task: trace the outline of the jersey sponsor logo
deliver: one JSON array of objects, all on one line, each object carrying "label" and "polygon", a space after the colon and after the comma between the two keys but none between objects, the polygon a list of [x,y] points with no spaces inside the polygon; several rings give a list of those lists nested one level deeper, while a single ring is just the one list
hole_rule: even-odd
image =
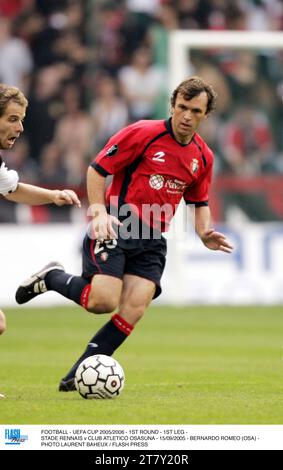
[{"label": "jersey sponsor logo", "polygon": [[179,179],[173,179],[175,180],[168,179],[165,184],[165,188],[173,189],[174,190],[178,190],[179,192],[183,192],[186,188],[187,187],[187,183],[183,181],[177,180]]},{"label": "jersey sponsor logo", "polygon": [[108,150],[106,154],[106,156],[111,157],[117,153],[118,151],[118,146],[119,145],[115,144],[111,146]]},{"label": "jersey sponsor logo", "polygon": [[196,173],[197,172],[199,167],[199,163],[197,158],[193,158],[191,163],[190,164],[190,168],[192,172],[192,173]]},{"label": "jersey sponsor logo", "polygon": [[156,190],[159,190],[163,188],[164,184],[164,177],[161,175],[151,175],[149,181],[149,183],[150,187]]},{"label": "jersey sponsor logo", "polygon": [[156,152],[153,157],[152,160],[155,161],[161,162],[165,162],[165,159],[163,158],[165,155],[166,154],[162,151],[158,151],[160,152]]},{"label": "jersey sponsor logo", "polygon": [[167,191],[169,193],[178,193],[182,194],[186,188],[187,187],[187,183],[183,181],[181,181],[177,179],[166,179],[161,175],[151,175],[149,180],[149,184],[151,188],[158,190],[162,189],[164,187]]}]

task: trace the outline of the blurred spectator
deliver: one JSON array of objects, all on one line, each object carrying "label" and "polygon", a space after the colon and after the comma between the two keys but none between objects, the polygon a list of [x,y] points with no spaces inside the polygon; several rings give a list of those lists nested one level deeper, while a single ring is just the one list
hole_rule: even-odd
[{"label": "blurred spectator", "polygon": [[52,143],[46,145],[42,150],[41,154],[39,172],[40,180],[42,184],[51,187],[64,186],[67,178],[67,173],[62,161],[61,151],[59,147],[56,143],[52,142]]},{"label": "blurred spectator", "polygon": [[177,0],[177,9],[179,20],[179,27],[185,29],[208,29],[208,17],[210,10],[210,2],[205,0]]},{"label": "blurred spectator", "polygon": [[33,61],[35,66],[36,61],[34,59],[33,49],[32,46],[34,42],[34,38],[38,36],[39,32],[43,30],[45,26],[45,21],[44,17],[35,10],[31,7],[32,8],[28,8],[22,11],[22,13],[18,16],[14,22],[14,28],[17,32],[19,36],[25,41],[29,48],[33,56]]},{"label": "blurred spectator", "polygon": [[36,5],[39,12],[46,16],[48,16],[54,12],[54,11],[63,10],[65,9],[68,3],[68,0],[47,0],[49,1],[43,0],[36,0]]},{"label": "blurred spectator", "polygon": [[64,114],[59,120],[56,126],[55,137],[54,139],[60,150],[64,166],[67,172],[66,177],[66,182],[70,185],[80,185],[84,180],[87,164],[91,154],[92,144],[93,130],[91,117],[83,110],[81,100],[81,92],[74,83],[67,84],[63,91]]},{"label": "blurred spectator", "polygon": [[120,30],[123,23],[123,11],[113,4],[110,5],[107,3],[101,5],[101,8],[95,5],[93,9],[92,14],[88,22],[88,39],[95,51],[95,55],[93,59],[95,67],[96,71],[102,70],[112,75],[116,73],[121,64],[123,59],[122,46],[122,40]]},{"label": "blurred spectator", "polygon": [[226,29],[231,30],[246,30],[247,28],[247,18],[243,8],[242,3],[241,1],[234,1],[230,0],[227,2],[226,9]]},{"label": "blurred spectator", "polygon": [[247,30],[281,30],[283,23],[283,5],[282,0],[254,0],[250,2],[241,2],[247,18]]},{"label": "blurred spectator", "polygon": [[220,117],[217,113],[213,113],[200,127],[199,131],[202,137],[209,146],[209,147],[213,149],[215,157],[214,166],[214,171],[215,175],[226,173],[230,171],[230,166],[224,158],[223,155],[223,149],[221,143],[221,130],[223,123]]},{"label": "blurred spectator", "polygon": [[73,79],[75,78],[79,80],[83,74],[91,53],[89,49],[81,41],[79,33],[74,30],[68,29],[61,32],[53,43],[54,57],[54,62],[67,63],[72,69]]},{"label": "blurred spectator", "polygon": [[2,17],[0,17],[0,81],[12,85],[19,87],[24,93],[27,93],[30,75],[33,65],[32,57],[30,51],[25,42],[21,39],[12,35],[12,24],[10,19]]},{"label": "blurred spectator", "polygon": [[206,9],[207,13],[207,25],[208,29],[213,30],[225,30],[226,28],[226,17],[227,1],[225,0],[211,0],[208,4]]},{"label": "blurred spectator", "polygon": [[154,118],[155,104],[160,92],[164,89],[164,85],[165,75],[162,70],[151,62],[152,59],[150,49],[143,47],[136,50],[134,54],[130,65],[122,67],[119,73],[119,77],[121,88],[121,92],[128,104],[129,108],[130,119],[133,121],[141,119],[150,119]]},{"label": "blurred spectator", "polygon": [[87,2],[84,0],[77,2],[77,0],[69,0],[65,11],[67,27],[70,29],[76,30],[81,33],[84,29],[85,16],[86,6]]},{"label": "blurred spectator", "polygon": [[31,157],[37,161],[39,160],[41,151],[44,146],[53,139],[54,131],[57,121],[62,114],[64,109],[61,96],[60,97],[62,82],[65,76],[69,74],[67,70],[59,65],[54,65],[40,69],[36,77],[36,81],[35,86],[29,100],[29,105],[25,121],[26,136],[28,137],[31,151]]},{"label": "blurred spectator", "polygon": [[[93,14],[88,24],[88,35],[89,39],[95,48],[95,64],[96,68],[114,76],[123,64],[127,62],[135,50],[139,47],[143,40],[147,30],[145,26],[138,21],[136,17],[127,10],[123,4],[107,2],[103,2],[101,7],[93,8]],[[96,27],[92,28],[95,23]]]},{"label": "blurred spectator", "polygon": [[153,18],[159,7],[161,2],[160,0],[126,0],[126,4],[129,11],[135,15],[139,23],[147,27],[153,22]]},{"label": "blurred spectator", "polygon": [[236,103],[240,101],[247,101],[252,102],[256,101],[255,94],[258,81],[258,59],[256,53],[250,50],[227,50],[221,54],[221,67],[227,78],[233,98]]},{"label": "blurred spectator", "polygon": [[167,67],[168,63],[168,36],[171,31],[178,28],[178,21],[176,9],[170,5],[165,4],[160,6],[156,12],[154,17],[155,21],[151,26],[148,31],[147,37],[149,45],[152,51],[153,59],[154,63],[160,66]]},{"label": "blurred spectator", "polygon": [[156,12],[159,6],[160,6],[161,0],[126,0],[126,3],[129,10],[138,14],[140,13],[148,15],[151,19]]},{"label": "blurred spectator", "polygon": [[35,0],[0,0],[0,15],[3,16],[13,18],[20,14],[24,8],[26,8],[30,5],[34,4]]},{"label": "blurred spectator", "polygon": [[115,80],[107,76],[103,76],[98,83],[96,91],[96,96],[91,106],[90,111],[93,118],[95,141],[95,151],[99,151],[106,143],[110,137],[122,128],[126,126],[128,122],[128,110],[125,102],[122,98],[118,96],[117,84]]},{"label": "blurred spectator", "polygon": [[269,123],[266,116],[259,110],[243,104],[233,113],[233,117],[222,127],[222,138],[221,143],[224,158],[228,164],[231,172],[240,175],[253,175],[274,170],[274,143]]},{"label": "blurred spectator", "polygon": [[201,53],[196,54],[195,56],[192,52],[191,59],[191,63],[194,70],[194,74],[205,77],[206,81],[209,83],[211,83],[217,93],[218,97],[221,97],[217,101],[217,114],[225,116],[230,111],[233,101],[230,87],[227,79],[218,66],[212,62],[211,57],[203,57]]}]

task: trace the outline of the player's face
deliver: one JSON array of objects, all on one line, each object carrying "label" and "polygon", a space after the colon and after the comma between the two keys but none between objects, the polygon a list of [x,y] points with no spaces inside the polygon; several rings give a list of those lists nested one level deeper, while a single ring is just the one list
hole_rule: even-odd
[{"label": "player's face", "polygon": [[23,120],[25,116],[25,108],[17,103],[10,101],[4,113],[0,118],[0,148],[5,150],[6,149],[10,149],[13,145],[15,141],[20,135],[23,131]]},{"label": "player's face", "polygon": [[185,144],[189,143],[193,135],[196,131],[201,123],[207,116],[207,106],[208,98],[206,92],[202,92],[197,96],[190,100],[186,100],[182,95],[178,94],[176,98],[175,106],[171,108],[172,116],[172,126],[175,137],[180,143]]}]

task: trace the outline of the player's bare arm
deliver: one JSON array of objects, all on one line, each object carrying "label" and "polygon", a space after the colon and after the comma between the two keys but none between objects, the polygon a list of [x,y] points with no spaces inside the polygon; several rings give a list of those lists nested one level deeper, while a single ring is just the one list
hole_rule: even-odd
[{"label": "player's bare arm", "polygon": [[196,232],[206,247],[212,250],[219,250],[228,253],[232,253],[233,247],[229,241],[224,234],[216,231],[212,228],[210,226],[211,221],[210,210],[208,206],[195,207],[195,228]]},{"label": "player's bare arm", "polygon": [[87,187],[89,206],[88,215],[93,217],[92,235],[94,239],[97,239],[101,241],[109,239],[117,239],[117,234],[113,226],[114,225],[122,226],[121,222],[115,217],[107,213],[105,201],[105,192],[106,178],[98,173],[98,172],[90,166],[87,173]]},{"label": "player's bare arm", "polygon": [[69,189],[61,190],[52,190],[43,188],[36,186],[23,183],[19,183],[19,174],[14,170],[9,170],[0,157],[0,195],[4,196],[8,200],[15,202],[31,205],[39,205],[53,203],[58,206],[75,204],[77,207],[81,207],[80,200],[74,191]]},{"label": "player's bare arm", "polygon": [[5,199],[15,202],[31,205],[40,205],[52,203],[56,204],[57,206],[70,205],[76,205],[77,207],[81,207],[80,201],[78,197],[74,191],[69,189],[61,190],[51,190],[23,183],[19,183],[15,191],[5,195]]}]

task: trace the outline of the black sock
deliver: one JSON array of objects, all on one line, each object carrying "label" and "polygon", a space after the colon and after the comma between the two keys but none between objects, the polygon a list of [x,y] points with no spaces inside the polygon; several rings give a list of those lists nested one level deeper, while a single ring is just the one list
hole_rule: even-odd
[{"label": "black sock", "polygon": [[125,340],[132,330],[133,326],[129,324],[116,313],[91,339],[86,349],[70,370],[63,380],[68,380],[74,378],[76,370],[80,363],[85,359],[90,356],[100,354],[111,356],[114,352]]},{"label": "black sock", "polygon": [[82,294],[85,288],[89,283],[87,280],[79,276],[74,276],[63,271],[59,270],[51,270],[45,277],[45,283],[48,290],[52,290],[57,292],[67,298],[72,300],[78,304],[84,306],[82,302]]}]

